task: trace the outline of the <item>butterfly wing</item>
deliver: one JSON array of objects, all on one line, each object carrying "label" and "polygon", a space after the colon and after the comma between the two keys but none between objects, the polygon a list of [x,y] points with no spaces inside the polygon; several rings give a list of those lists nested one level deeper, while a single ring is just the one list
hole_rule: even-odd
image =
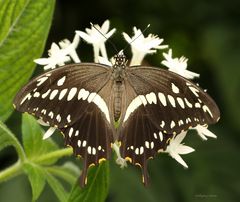
[{"label": "butterfly wing", "polygon": [[144,184],[147,184],[148,176],[146,169],[148,159],[154,157],[160,150],[165,150],[170,140],[173,136],[178,134],[182,131],[198,125],[207,125],[217,122],[220,116],[219,110],[213,99],[200,88],[186,79],[172,72],[156,68],[139,66],[141,67],[131,67],[126,70],[126,79],[137,95],[131,98],[131,101],[124,114],[119,139],[121,143],[120,151],[122,156],[130,161],[134,164],[138,165],[142,168]]},{"label": "butterfly wing", "polygon": [[106,102],[107,96],[106,90],[110,83],[111,69],[108,67],[103,65],[90,63],[79,63],[81,64],[68,65],[45,73],[35,78],[22,88],[15,97],[14,104],[17,110],[23,112],[27,112],[49,124],[50,126],[58,128],[64,135],[66,145],[72,146],[75,154],[82,156],[84,161],[83,170],[81,178],[81,185],[84,186],[88,167],[110,157],[111,149],[111,144],[113,141],[113,125],[110,117],[110,113]]}]

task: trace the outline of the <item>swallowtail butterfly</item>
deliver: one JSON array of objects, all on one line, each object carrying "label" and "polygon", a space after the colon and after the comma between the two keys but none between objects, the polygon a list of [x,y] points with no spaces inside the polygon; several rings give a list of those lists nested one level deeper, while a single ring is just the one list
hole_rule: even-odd
[{"label": "swallowtail butterfly", "polygon": [[[198,125],[206,125],[216,123],[220,116],[219,110],[212,98],[199,87],[190,81],[172,72],[158,68],[146,66],[127,66],[126,58],[122,51],[115,56],[115,64],[111,67],[102,64],[94,63],[89,63],[69,64],[42,74],[32,80],[17,93],[14,101],[14,105],[19,112],[27,112],[42,120],[51,126],[57,128],[64,134],[65,144],[72,147],[75,155],[80,155],[83,159],[83,170],[80,180],[81,186],[85,185],[88,167],[92,165],[97,165],[102,161],[110,158],[112,145],[116,140],[120,145],[120,153],[122,157],[133,164],[141,167],[144,185],[148,183],[147,163],[148,159],[153,158],[159,152],[166,149],[170,140],[181,132]],[[115,129],[114,125],[117,121],[119,126]]]}]

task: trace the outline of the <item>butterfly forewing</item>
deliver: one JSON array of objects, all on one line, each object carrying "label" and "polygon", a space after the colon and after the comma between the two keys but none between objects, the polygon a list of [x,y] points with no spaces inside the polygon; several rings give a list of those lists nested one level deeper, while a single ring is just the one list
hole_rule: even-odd
[{"label": "butterfly forewing", "polygon": [[[16,96],[14,103],[18,111],[31,113],[51,126],[58,128],[64,135],[66,145],[70,145],[73,149],[74,153],[83,157],[84,164],[81,179],[82,187],[86,182],[86,177],[89,166],[99,164],[102,160],[109,159],[111,151],[111,142],[120,141],[120,152],[121,156],[135,165],[139,165],[142,169],[144,183],[148,184],[147,163],[148,159],[154,157],[157,153],[166,149],[172,138],[185,130],[198,125],[206,125],[214,123],[218,121],[220,114],[217,106],[210,96],[209,96],[200,88],[186,79],[172,72],[157,68],[140,66],[126,67],[126,59],[122,52],[115,57],[116,61],[113,68],[103,65],[92,63],[84,63],[69,65],[45,73],[29,82]],[[113,127],[116,120],[118,123],[118,128]]]},{"label": "butterfly forewing", "polygon": [[129,98],[131,101],[127,108],[125,113],[122,118],[123,120],[119,139],[122,145],[120,149],[122,156],[131,162],[142,167],[144,184],[148,182],[146,167],[148,159],[153,157],[158,151],[165,150],[170,140],[173,136],[178,134],[182,131],[198,125],[207,125],[217,122],[220,116],[218,108],[214,101],[201,89],[193,83],[174,73],[157,68],[137,66],[126,69],[126,79],[128,82],[129,88],[132,88],[136,96]]},{"label": "butterfly forewing", "polygon": [[79,64],[67,65],[61,68],[45,73],[29,82],[16,96],[14,103],[16,109],[22,112],[27,112],[35,116],[51,126],[56,127],[62,131],[64,135],[66,144],[72,146],[75,154],[83,157],[84,161],[84,166],[81,181],[81,185],[84,185],[88,167],[92,164],[97,164],[101,161],[110,157],[110,147],[113,140],[113,126],[108,105],[109,105],[108,100],[109,86],[111,83],[111,69],[103,65],[83,63]]}]

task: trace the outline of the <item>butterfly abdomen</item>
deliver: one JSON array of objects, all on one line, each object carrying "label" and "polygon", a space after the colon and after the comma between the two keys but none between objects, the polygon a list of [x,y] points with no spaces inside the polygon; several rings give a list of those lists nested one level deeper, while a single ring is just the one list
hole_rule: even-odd
[{"label": "butterfly abdomen", "polygon": [[114,84],[113,89],[114,87],[114,104],[113,106],[114,110],[113,108],[114,114],[114,120],[117,121],[118,121],[121,115],[122,106],[121,108],[122,103],[122,99],[123,85],[122,81],[115,81]]}]

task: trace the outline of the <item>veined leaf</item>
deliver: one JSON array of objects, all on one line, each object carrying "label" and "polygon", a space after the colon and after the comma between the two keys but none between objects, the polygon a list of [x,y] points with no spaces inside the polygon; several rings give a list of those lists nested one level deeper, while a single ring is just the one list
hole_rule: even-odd
[{"label": "veined leaf", "polygon": [[[34,117],[25,113],[22,117],[22,135],[24,148],[27,156],[30,160],[35,160],[33,159],[38,158],[45,154],[47,154],[58,149],[58,147],[51,139],[43,140],[43,136],[44,132],[39,124]],[[45,162],[45,164],[50,164],[54,163],[57,159],[53,159],[48,162]]]},{"label": "veined leaf", "polygon": [[47,181],[50,186],[56,195],[59,200],[59,201],[64,202],[68,201],[67,200],[68,194],[65,190],[64,188],[57,178],[55,177],[46,170],[45,171],[47,177]]},{"label": "veined leaf", "polygon": [[89,171],[88,177],[88,181],[87,185],[83,188],[80,187],[78,181],[72,190],[69,197],[68,201],[71,202],[80,202],[78,201],[85,202],[104,202],[107,196],[109,187],[109,163],[107,162],[103,162],[98,166],[92,167]]},{"label": "veined leaf", "polygon": [[25,154],[22,147],[17,139],[7,127],[8,126],[4,125],[0,120],[0,150],[8,146],[14,146],[19,156],[22,161],[25,159]]},{"label": "veined leaf", "polygon": [[24,166],[24,170],[26,173],[30,182],[32,189],[32,201],[36,201],[42,192],[44,187],[46,183],[46,178],[44,170],[40,166],[33,164],[29,163],[25,163]]},{"label": "veined leaf", "polygon": [[80,172],[80,171],[79,167],[74,164],[75,163],[70,162],[66,162],[64,165],[60,166],[53,166],[46,168],[48,171],[50,173],[63,179],[71,185],[75,185],[74,184],[77,180],[79,176]]},{"label": "veined leaf", "polygon": [[5,0],[0,2],[0,74],[0,120],[5,121],[9,116],[13,110],[12,103],[14,96],[19,89],[30,77],[35,66],[32,60],[38,58],[41,56],[50,26],[54,8],[55,0],[42,0],[38,1],[30,0]]}]

